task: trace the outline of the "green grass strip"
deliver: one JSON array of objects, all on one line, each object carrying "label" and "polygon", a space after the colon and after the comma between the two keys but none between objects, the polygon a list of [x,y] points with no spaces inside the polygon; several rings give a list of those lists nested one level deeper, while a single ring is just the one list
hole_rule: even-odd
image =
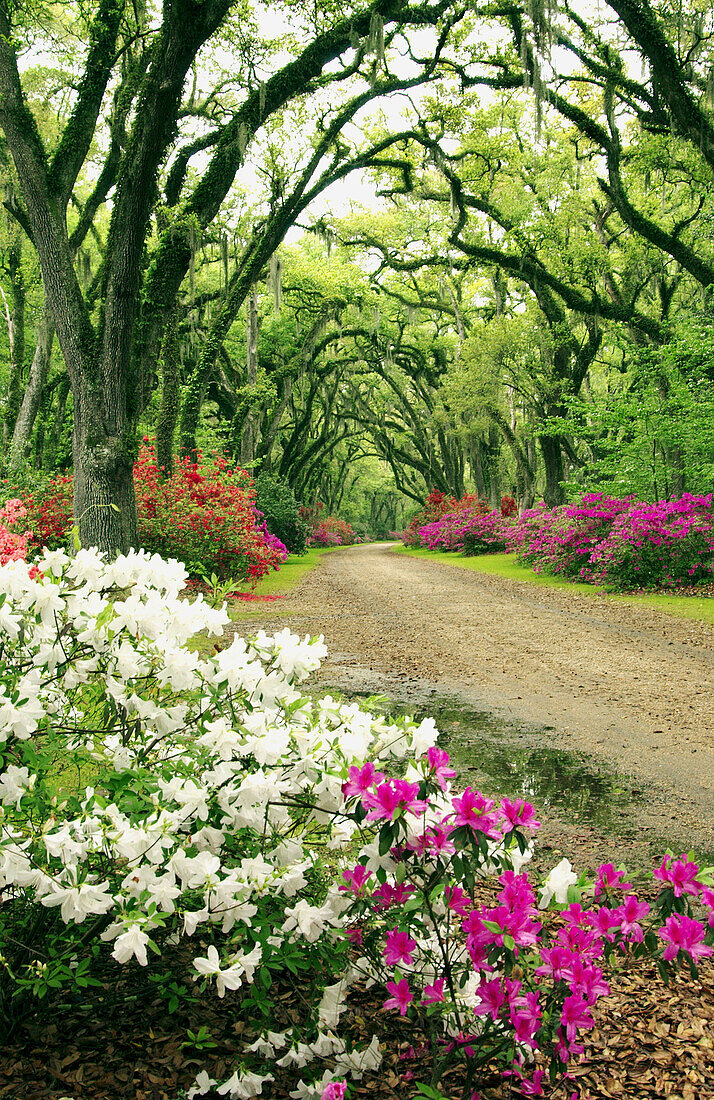
[{"label": "green grass strip", "polygon": [[466,556],[462,553],[432,551],[421,549],[412,549],[397,545],[392,552],[404,556],[428,559],[481,573],[553,588],[565,589],[592,598],[605,598],[639,607],[643,606],[675,616],[714,624],[714,601],[709,597],[688,597],[665,594],[630,594],[626,595],[606,592],[600,587],[537,573],[530,568],[519,564],[513,555],[501,554]]},{"label": "green grass strip", "polygon": [[[271,595],[286,596],[296,589],[306,575],[316,567],[324,555],[341,547],[312,548],[302,555],[290,555],[278,571],[273,571],[262,578],[254,588],[247,584],[241,585],[239,590],[258,595]],[[284,613],[282,601],[244,601],[240,599],[229,600],[229,610],[232,619],[264,618],[266,614],[279,616]]]}]

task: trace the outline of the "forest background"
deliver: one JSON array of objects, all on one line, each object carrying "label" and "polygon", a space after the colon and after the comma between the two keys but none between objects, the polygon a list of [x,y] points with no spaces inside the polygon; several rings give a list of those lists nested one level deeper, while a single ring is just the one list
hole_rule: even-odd
[{"label": "forest background", "polygon": [[102,0],[62,3],[0,3],[0,160],[4,213],[0,226],[2,465],[8,486],[41,492],[48,479],[71,473],[81,541],[116,551],[137,541],[133,471],[142,437],[156,440],[157,465],[169,476],[176,460],[216,451],[254,474],[281,479],[302,503],[344,516],[365,537],[401,529],[431,489],[458,497],[475,492],[495,506],[509,492],[523,509],[541,497],[551,507],[588,489],[652,500],[708,491],[714,467],[714,382],[711,286],[714,282],[712,10],[710,4],[621,0],[595,5],[381,1],[370,5],[290,2],[266,8],[232,0]]}]

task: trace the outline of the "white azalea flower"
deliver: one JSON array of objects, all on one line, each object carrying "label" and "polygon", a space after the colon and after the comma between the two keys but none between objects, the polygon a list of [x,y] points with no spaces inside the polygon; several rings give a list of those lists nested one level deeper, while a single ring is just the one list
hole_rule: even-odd
[{"label": "white azalea flower", "polygon": [[251,1072],[241,1074],[237,1071],[227,1081],[217,1088],[218,1095],[229,1096],[234,1100],[252,1100],[256,1097],[262,1095],[262,1086],[266,1082],[275,1080],[272,1074],[261,1075]]},{"label": "white azalea flower", "polygon": [[565,857],[549,874],[541,890],[541,895],[539,903],[539,909],[547,908],[552,898],[561,904],[567,904],[568,887],[578,882],[578,877],[573,871],[570,861]]},{"label": "white azalea flower", "polygon": [[112,955],[121,964],[125,963],[131,958],[135,956],[140,965],[147,966],[147,953],[146,949],[149,938],[140,925],[135,923],[129,926],[127,930],[116,938]]},{"label": "white azalea flower", "polygon": [[10,763],[0,775],[0,801],[6,805],[13,805],[18,808],[22,797],[33,789],[37,778],[36,774],[30,775],[27,767],[18,767]]}]

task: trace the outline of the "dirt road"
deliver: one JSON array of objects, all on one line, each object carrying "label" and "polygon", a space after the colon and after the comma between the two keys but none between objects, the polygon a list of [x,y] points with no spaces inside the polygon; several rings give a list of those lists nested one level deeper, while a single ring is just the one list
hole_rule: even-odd
[{"label": "dirt road", "polygon": [[324,683],[422,701],[432,691],[446,692],[515,723],[534,723],[546,728],[545,738],[562,748],[591,753],[651,789],[653,812],[675,837],[694,837],[710,851],[714,850],[714,627],[562,589],[543,588],[392,553],[388,544],[355,547],[328,554],[293,594],[280,603],[281,617],[261,623],[268,628],[289,625],[298,633],[323,633],[331,653],[320,674]]}]

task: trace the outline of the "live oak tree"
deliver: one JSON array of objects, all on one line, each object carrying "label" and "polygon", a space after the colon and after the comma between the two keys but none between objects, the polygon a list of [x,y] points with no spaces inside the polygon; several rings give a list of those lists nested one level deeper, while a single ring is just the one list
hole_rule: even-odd
[{"label": "live oak tree", "polygon": [[[165,328],[201,232],[216,218],[246,155],[251,138],[291,100],[327,89],[338,105],[332,117],[321,113],[316,124],[318,161],[303,168],[290,196],[276,195],[272,209],[241,257],[206,354],[214,362],[228,323],[313,188],[330,168],[339,176],[347,159],[339,143],[340,130],[370,98],[416,79],[391,75],[384,48],[403,27],[433,27],[435,39],[425,60],[410,58],[420,69],[432,67],[449,35],[450,22],[462,16],[447,1],[411,5],[403,0],[381,0],[371,5],[320,9],[313,34],[290,60],[275,63],[257,41],[248,6],[235,0],[165,0],[160,9],[119,0],[95,0],[72,11],[84,24],[87,47],[68,118],[54,147],[48,149],[24,95],[18,50],[34,19],[32,11],[0,0],[0,124],[15,165],[23,205],[17,213],[38,253],[47,304],[68,371],[74,402],[75,515],[83,542],[114,552],[136,543],[136,514],[132,476],[137,422],[151,390]],[[75,269],[75,235],[83,233],[107,199],[111,199],[111,214],[99,272],[86,294]],[[227,99],[202,87],[209,78],[201,68],[208,47],[220,37],[221,49],[244,50],[244,63]],[[68,207],[97,133],[105,139],[107,151],[73,230],[68,229]],[[183,140],[181,124],[198,102],[203,125]],[[193,157],[204,157],[201,174],[189,172]],[[171,158],[160,194],[158,177]],[[187,100],[184,93],[191,76],[193,84]]]}]

